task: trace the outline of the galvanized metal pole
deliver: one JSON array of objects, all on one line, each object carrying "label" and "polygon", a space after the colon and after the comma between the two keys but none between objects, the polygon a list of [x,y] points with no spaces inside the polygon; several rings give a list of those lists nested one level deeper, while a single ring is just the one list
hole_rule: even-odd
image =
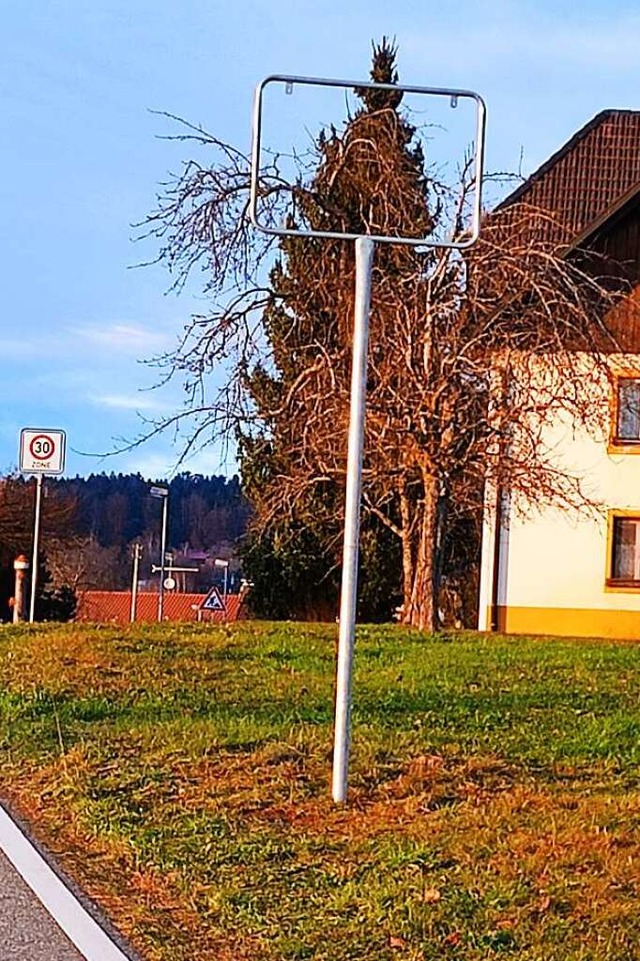
[{"label": "galvanized metal pole", "polygon": [[130,618],[131,623],[135,622],[136,617],[139,571],[139,564],[141,552],[141,544],[135,543],[133,550],[133,562],[132,585],[131,597]]},{"label": "galvanized metal pole", "polygon": [[29,620],[30,624],[34,622],[36,591],[37,586],[38,558],[41,508],[42,482],[43,474],[38,474],[36,484],[36,494],[33,545],[31,583],[30,607]]},{"label": "galvanized metal pole", "polygon": [[372,271],[375,243],[367,237],[360,237],[355,241],[356,263],[355,303],[346,493],[345,520],[336,695],[332,795],[334,802],[341,803],[346,800],[349,762],[351,697],[356,611],[361,489],[367,370],[367,360]]},{"label": "galvanized metal pole", "polygon": [[162,527],[161,540],[160,580],[157,618],[158,622],[162,622],[163,616],[164,588],[165,566],[166,539],[167,535],[167,508],[169,496],[168,491],[163,498]]}]

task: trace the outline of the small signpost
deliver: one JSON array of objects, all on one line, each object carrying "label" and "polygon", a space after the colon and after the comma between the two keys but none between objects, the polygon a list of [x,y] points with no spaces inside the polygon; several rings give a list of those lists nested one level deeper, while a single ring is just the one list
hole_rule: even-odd
[{"label": "small signpost", "polygon": [[20,434],[20,447],[19,468],[22,473],[37,475],[33,544],[31,588],[29,622],[33,623],[34,619],[38,564],[38,555],[43,475],[47,474],[58,475],[64,472],[66,448],[66,433],[62,430],[23,428]]},{"label": "small signpost", "polygon": [[158,485],[152,485],[149,489],[149,494],[154,498],[162,500],[163,504],[162,509],[162,519],[161,538],[160,557],[161,561],[160,568],[160,579],[158,597],[157,622],[162,622],[163,616],[165,571],[167,526],[169,487]]},{"label": "small signpost", "polygon": [[23,428],[20,435],[20,471],[24,473],[45,474],[62,474],[64,470],[66,447],[66,433],[61,430],[48,430],[28,428]]},{"label": "small signpost", "polygon": [[200,610],[226,612],[226,605],[217,587],[213,586],[205,598],[201,605]]}]

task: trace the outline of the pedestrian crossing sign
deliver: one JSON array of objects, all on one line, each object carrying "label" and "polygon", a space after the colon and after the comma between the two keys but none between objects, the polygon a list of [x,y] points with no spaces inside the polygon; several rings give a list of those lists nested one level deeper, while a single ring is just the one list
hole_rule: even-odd
[{"label": "pedestrian crossing sign", "polygon": [[226,612],[226,605],[217,587],[213,586],[205,598],[201,605],[201,610]]}]

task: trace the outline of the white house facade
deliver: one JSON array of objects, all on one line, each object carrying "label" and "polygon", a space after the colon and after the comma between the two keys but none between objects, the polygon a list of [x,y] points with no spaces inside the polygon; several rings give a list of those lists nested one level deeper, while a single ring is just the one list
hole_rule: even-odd
[{"label": "white house facade", "polygon": [[592,402],[603,406],[609,428],[596,435],[570,424],[558,423],[547,431],[545,439],[559,470],[580,479],[589,501],[583,509],[516,503],[507,494],[488,489],[483,523],[479,629],[521,633],[640,638],[640,356],[632,366],[629,355],[611,357],[613,376]]},{"label": "white house facade", "polygon": [[[505,202],[522,201],[549,209],[576,238],[572,251],[595,250],[610,273],[612,285],[620,281],[633,290],[607,319],[617,341],[616,353],[610,354],[610,381],[594,393],[593,402],[603,414],[600,431],[593,432],[559,420],[548,428],[545,438],[547,449],[554,452],[559,469],[581,479],[591,502],[589,509],[562,509],[555,506],[514,503],[507,492],[486,489],[479,597],[479,629],[519,633],[640,639],[640,112],[606,111],[594,118]],[[588,358],[575,357],[573,363],[588,363]]]}]

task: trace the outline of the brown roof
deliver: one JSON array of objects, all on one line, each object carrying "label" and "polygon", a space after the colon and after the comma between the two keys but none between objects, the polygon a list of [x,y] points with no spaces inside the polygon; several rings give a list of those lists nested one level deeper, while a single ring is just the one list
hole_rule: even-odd
[{"label": "brown roof", "polygon": [[522,203],[553,214],[558,223],[576,242],[608,218],[635,194],[640,191],[640,111],[606,110],[597,115],[579,131],[532,175],[496,208],[503,209],[517,203]]},{"label": "brown roof", "polygon": [[[236,621],[244,616],[243,605],[244,595],[228,595],[226,599],[226,611],[198,611],[207,595],[197,594],[165,593],[163,603],[163,618],[168,621]],[[86,591],[79,596],[75,620],[103,623],[116,623],[125,624],[130,622],[131,593],[127,591]],[[136,610],[136,621],[151,623],[157,621],[158,599],[157,593],[139,593],[137,597]]]}]

